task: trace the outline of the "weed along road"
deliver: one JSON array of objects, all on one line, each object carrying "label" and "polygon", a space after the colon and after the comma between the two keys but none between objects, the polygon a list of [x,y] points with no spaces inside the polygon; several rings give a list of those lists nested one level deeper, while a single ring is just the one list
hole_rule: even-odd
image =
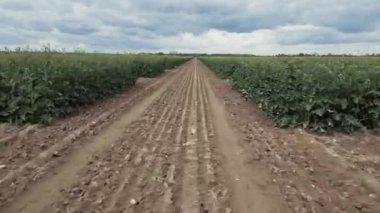
[{"label": "weed along road", "polygon": [[141,212],[179,212],[190,213],[203,212],[276,213],[299,212],[375,212],[380,209],[377,194],[379,190],[377,171],[369,173],[354,169],[357,164],[343,148],[336,144],[325,145],[323,137],[294,130],[284,130],[274,127],[263,114],[231,88],[228,82],[220,79],[199,60],[195,58],[155,79],[137,85],[125,94],[120,95],[117,100],[105,100],[100,107],[83,110],[58,124],[65,130],[52,136],[43,131],[32,131],[24,138],[20,136],[18,143],[2,145],[2,157],[21,152],[24,146],[16,145],[42,138],[50,142],[45,145],[37,142],[31,150],[28,158],[16,160],[6,169],[0,171],[0,212],[8,213],[19,212],[29,213],[44,212]]}]

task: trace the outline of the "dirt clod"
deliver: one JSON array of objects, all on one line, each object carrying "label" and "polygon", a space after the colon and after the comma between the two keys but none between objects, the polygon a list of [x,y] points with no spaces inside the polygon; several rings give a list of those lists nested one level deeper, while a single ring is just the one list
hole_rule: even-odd
[{"label": "dirt clod", "polygon": [[40,148],[43,150],[44,150],[48,147],[47,146],[45,143],[41,143],[43,144],[40,144]]},{"label": "dirt clod", "polygon": [[61,156],[58,151],[54,151],[52,155],[54,157],[60,157]]},{"label": "dirt clod", "polygon": [[139,203],[136,199],[132,198],[133,199],[130,199],[129,203],[132,205],[138,205]]}]

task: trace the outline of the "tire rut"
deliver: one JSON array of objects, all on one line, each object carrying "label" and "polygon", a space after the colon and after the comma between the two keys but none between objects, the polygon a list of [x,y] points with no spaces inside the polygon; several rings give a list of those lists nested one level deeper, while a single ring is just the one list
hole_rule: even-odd
[{"label": "tire rut", "polygon": [[192,69],[192,78],[194,82],[191,87],[192,91],[191,96],[190,110],[187,130],[186,133],[186,142],[187,143],[183,144],[184,150],[184,169],[182,183],[181,206],[181,212],[188,213],[199,212],[200,208],[200,198],[198,182],[198,165],[197,142],[198,142],[197,133],[198,130],[197,125],[198,114],[196,109],[198,104],[197,99],[196,85],[197,81],[197,74],[194,67]]},{"label": "tire rut", "polygon": [[[166,146],[173,147],[168,144],[171,134],[175,125],[175,121],[180,110],[178,106],[181,102],[184,92],[185,92],[186,78],[180,83],[181,88],[175,90],[175,94],[172,96],[173,102],[166,104],[170,107],[170,111],[161,124],[162,126],[157,135],[147,140],[152,146],[150,155],[148,155],[146,164],[142,167],[143,171],[138,171],[139,175],[136,183],[131,183],[132,188],[126,192],[126,196],[123,197],[125,205],[119,209],[119,211],[128,212],[144,212],[149,211],[149,205],[152,201],[153,193],[154,188],[162,184],[162,167],[164,166],[163,162],[169,153],[163,151],[169,148]],[[139,205],[129,205],[128,200],[137,198]]]},{"label": "tire rut", "polygon": [[[156,127],[161,117],[155,116],[166,107],[165,102],[168,97],[172,94],[169,92],[162,96],[152,105],[147,109],[143,118],[137,121],[132,125],[126,129],[124,137],[119,141],[118,148],[114,148],[108,151],[100,161],[101,162],[107,162],[93,168],[96,170],[106,170],[115,165],[122,165],[122,171],[114,170],[114,172],[118,176],[108,181],[107,185],[112,185],[111,190],[103,188],[104,189],[97,189],[109,193],[97,197],[90,194],[86,196],[88,201],[86,203],[79,200],[77,206],[73,209],[80,210],[91,208],[94,204],[98,204],[98,209],[103,209],[104,206],[109,206],[107,211],[111,211],[110,206],[112,207],[119,197],[125,187],[133,177],[135,175],[134,168],[139,166],[144,159],[144,153],[148,151],[145,148],[141,149],[141,140],[147,140],[152,132],[147,134],[152,127],[152,125]],[[95,179],[110,179],[107,175],[107,171],[99,174],[90,174],[90,177],[87,177],[85,181],[80,181],[83,182],[88,183]],[[89,184],[85,186],[82,185],[83,191],[89,191],[91,192]],[[65,201],[62,203],[76,203],[72,201],[69,202]],[[111,197],[110,201],[108,201],[107,197]],[[97,158],[93,161],[99,161]],[[100,193],[91,193],[95,195]],[[113,158],[113,161],[108,160]],[[114,154],[116,150],[117,155]],[[74,186],[73,189],[78,188]]]},{"label": "tire rut", "polygon": [[[224,105],[216,96],[209,83],[207,78],[203,75],[205,89],[207,90],[209,102],[208,104],[211,110],[213,123],[215,125],[216,141],[218,152],[221,157],[219,159],[223,172],[218,175],[226,179],[226,184],[229,190],[227,196],[231,196],[231,207],[233,211],[242,212],[290,212],[290,209],[287,208],[279,193],[279,189],[271,184],[272,178],[271,180],[270,171],[266,169],[261,165],[249,165],[246,163],[250,158],[249,153],[244,152],[243,148],[239,145],[240,136],[236,130],[232,128],[229,124],[226,110],[223,105]],[[200,68],[204,74],[208,71],[204,64],[200,64]]]},{"label": "tire rut", "polygon": [[172,167],[170,159],[172,158],[176,151],[175,144],[173,144],[176,138],[176,134],[179,130],[180,126],[184,124],[181,123],[181,117],[179,116],[183,109],[187,98],[186,96],[188,92],[191,81],[190,80],[189,75],[185,75],[185,82],[181,84],[180,93],[178,97],[177,103],[175,105],[175,112],[169,122],[169,127],[166,132],[166,137],[158,137],[157,142],[163,143],[159,152],[157,153],[159,154],[158,159],[155,160],[155,164],[153,166],[152,176],[158,181],[158,185],[151,181],[147,186],[143,188],[144,194],[144,202],[136,208],[136,212],[146,212],[152,209],[163,209],[162,205],[165,201],[163,199],[164,197],[162,196],[165,190],[165,187],[168,187],[166,180],[168,175],[171,176],[168,173]]},{"label": "tire rut", "polygon": [[209,112],[208,97],[206,93],[204,85],[205,83],[205,79],[202,72],[199,72],[200,76],[198,86],[198,91],[200,99],[200,103],[198,106],[199,113],[201,114],[200,127],[202,130],[202,134],[199,133],[200,143],[198,143],[199,149],[198,149],[200,161],[199,162],[201,166],[200,173],[204,175],[201,184],[203,184],[205,189],[204,195],[205,204],[201,205],[202,211],[215,212],[228,212],[232,211],[229,205],[228,191],[223,180],[221,180],[221,176],[217,175],[217,167],[215,164],[217,161],[213,152],[210,137],[213,137],[214,134],[212,121]]},{"label": "tire rut", "polygon": [[183,173],[183,159],[184,153],[182,148],[186,138],[185,139],[184,129],[187,129],[188,117],[190,110],[190,99],[192,92],[193,79],[190,70],[188,76],[189,81],[183,103],[182,108],[180,119],[178,126],[177,132],[174,139],[175,142],[173,147],[174,151],[169,160],[170,164],[167,172],[166,179],[164,185],[164,193],[162,197],[162,202],[158,206],[158,210],[163,213],[170,212],[178,212],[180,208],[178,205],[178,197],[181,191],[181,185]]}]

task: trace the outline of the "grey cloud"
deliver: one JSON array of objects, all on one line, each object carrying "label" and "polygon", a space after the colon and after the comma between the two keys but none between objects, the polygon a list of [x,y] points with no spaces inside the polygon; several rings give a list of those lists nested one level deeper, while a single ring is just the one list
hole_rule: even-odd
[{"label": "grey cloud", "polygon": [[53,29],[50,25],[50,24],[45,22],[39,21],[31,21],[29,24],[29,29],[31,29],[42,32],[49,32]]},{"label": "grey cloud", "polygon": [[86,26],[82,24],[78,23],[64,23],[66,24],[61,24],[56,27],[63,33],[73,34],[78,35],[85,35],[94,33],[98,31],[96,28],[90,26]]},{"label": "grey cloud", "polygon": [[[344,0],[338,0],[333,3],[329,0],[311,1],[312,0],[296,1],[281,1],[267,0],[245,1],[197,1],[174,3],[177,1],[166,0],[155,3],[145,0],[133,1],[132,8],[149,21],[160,27],[162,32],[172,34],[179,31],[188,31],[196,33],[203,32],[205,29],[214,28],[231,32],[248,32],[259,29],[272,29],[278,26],[308,24],[325,27],[331,27],[343,32],[352,33],[366,31],[370,30],[379,25],[380,21],[380,4],[375,0],[365,0],[360,2]],[[171,25],[169,30],[164,26]],[[190,21],[185,17],[191,17]]]},{"label": "grey cloud", "polygon": [[0,7],[4,9],[15,11],[22,11],[34,9],[34,5],[29,2],[23,1],[24,2],[10,1],[5,1],[1,3],[0,2]]},{"label": "grey cloud", "polygon": [[279,44],[287,45],[310,44],[336,44],[359,43],[364,43],[362,42],[373,43],[380,42],[380,38],[378,35],[380,34],[380,30],[375,30],[374,32],[350,33],[344,33],[336,29],[332,28],[324,27],[304,26],[300,26],[292,28],[293,27],[285,27],[285,29],[280,29],[282,28],[276,30],[276,37]]},{"label": "grey cloud", "polygon": [[[63,45],[75,46],[81,44],[92,48],[107,49],[149,49],[153,51],[166,48],[159,42],[165,37],[178,37],[185,33],[189,33],[195,36],[200,36],[211,29],[215,29],[231,33],[249,33],[267,30],[274,34],[273,44],[263,44],[271,48],[277,45],[324,45],[366,43],[378,44],[380,36],[380,3],[376,0],[353,1],[349,0],[318,0],[290,0],[286,1],[270,0],[211,0],[207,1],[201,0],[184,1],[172,0],[160,0],[156,1],[146,0],[113,1],[85,0],[78,1],[70,0],[65,1],[57,0],[38,0],[32,1],[26,0],[8,1],[0,2],[0,45],[33,43],[54,40]],[[306,29],[297,28],[297,26],[314,26]],[[286,29],[286,26],[296,26],[293,30]],[[174,43],[178,48],[182,48],[182,44]],[[215,48],[219,50],[224,48]]]},{"label": "grey cloud", "polygon": [[27,38],[23,36],[11,33],[1,32],[0,33],[0,38],[1,38],[0,42],[2,46],[12,45],[23,44],[26,42],[27,42]]}]

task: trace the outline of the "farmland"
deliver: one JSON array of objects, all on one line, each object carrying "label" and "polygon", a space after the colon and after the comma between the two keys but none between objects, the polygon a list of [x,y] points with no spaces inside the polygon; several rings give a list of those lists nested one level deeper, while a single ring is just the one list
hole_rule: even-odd
[{"label": "farmland", "polygon": [[280,127],[300,127],[320,132],[325,132],[333,129],[348,132],[363,128],[374,129],[379,128],[380,124],[380,57],[351,57],[345,58],[341,57],[308,57],[304,58],[280,57],[276,58],[266,57],[243,58],[239,57],[204,57],[203,61],[218,73],[222,78],[229,79],[233,85],[242,95],[258,104]]},{"label": "farmland", "polygon": [[356,213],[364,212],[377,213],[380,208],[380,137],[372,131],[378,129],[379,58],[372,57],[337,58],[307,57],[206,57],[196,58],[162,55],[54,54],[26,54],[14,53],[0,55],[0,78],[0,212],[47,212],[132,212],[136,213],[157,212],[203,212],[244,213],[248,212],[311,213],[319,212]]},{"label": "farmland", "polygon": [[46,123],[51,122],[53,118],[60,117],[68,114],[81,105],[93,103],[98,100],[127,89],[134,85],[137,77],[154,77],[162,73],[165,69],[169,69],[184,62],[187,58],[183,57],[167,56],[110,55],[102,54],[61,54],[39,53],[21,54],[23,53],[0,54],[0,122],[10,122],[20,124],[27,122],[32,123]]}]

